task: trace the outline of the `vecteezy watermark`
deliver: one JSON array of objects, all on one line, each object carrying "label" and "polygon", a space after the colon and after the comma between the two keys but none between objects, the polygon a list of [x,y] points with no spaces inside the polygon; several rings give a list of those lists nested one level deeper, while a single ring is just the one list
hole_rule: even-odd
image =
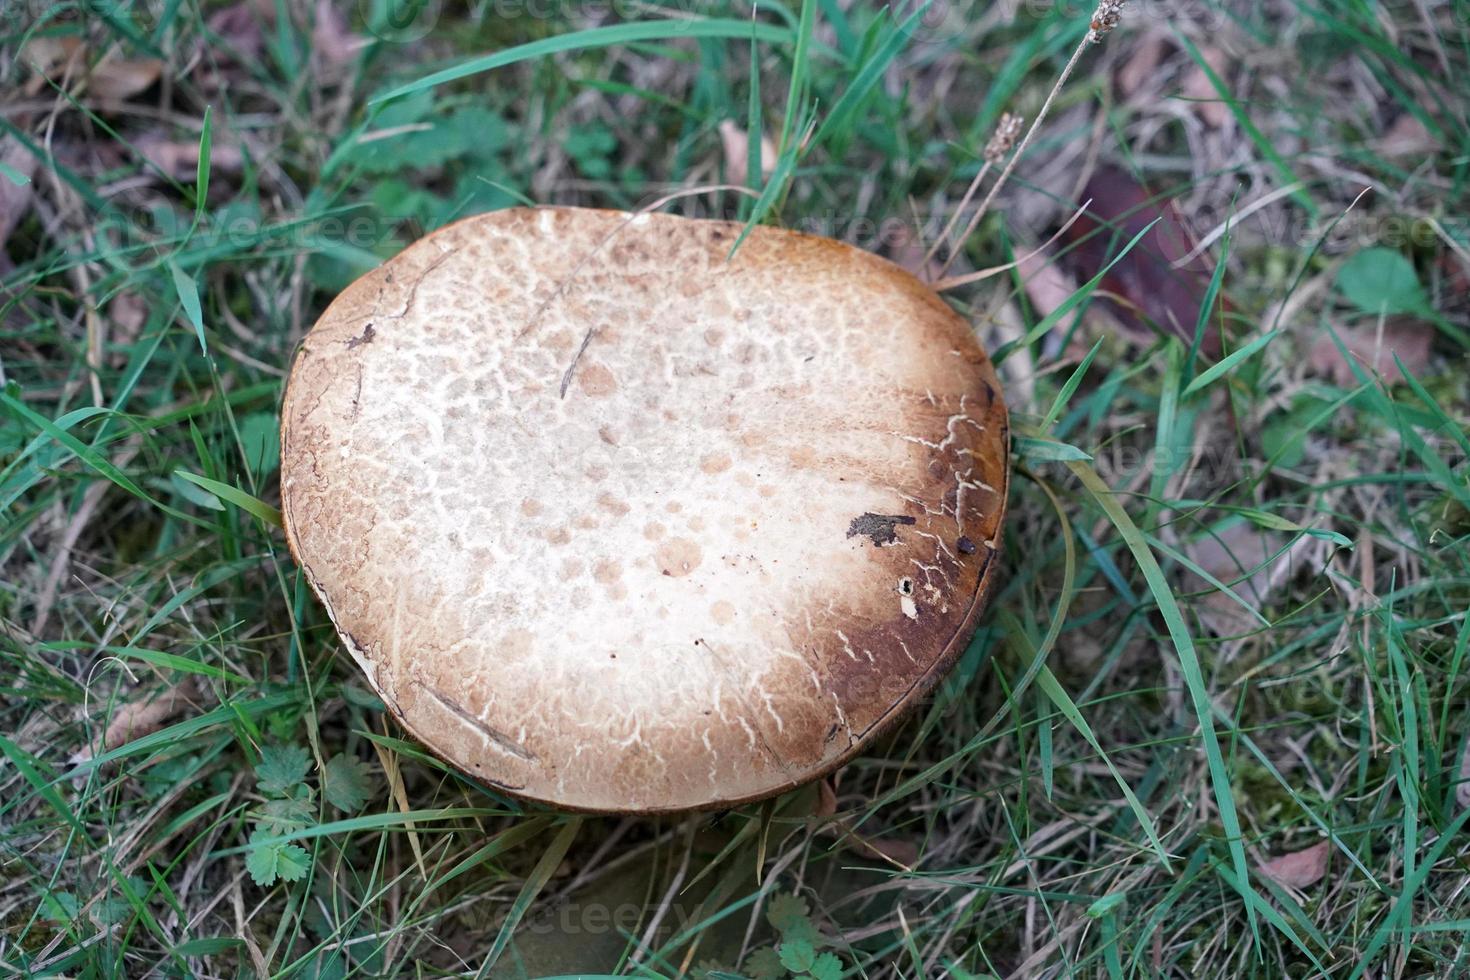
[{"label": "vecteezy watermark", "polygon": [[[656,16],[664,18],[688,18],[707,12],[709,5],[700,0],[547,0],[484,0],[472,5],[467,17],[472,22],[483,23],[490,20],[513,21],[555,21],[569,23],[626,23]],[[359,0],[359,10],[367,31],[379,39],[395,42],[408,42],[423,38],[435,28],[443,11],[443,0]]]},{"label": "vecteezy watermark", "polygon": [[7,36],[26,33],[42,27],[51,22],[79,16],[84,20],[102,17],[106,18],[116,16],[123,0],[75,0],[68,4],[57,3],[52,0],[0,0],[0,34]]},{"label": "vecteezy watermark", "polygon": [[592,901],[568,901],[541,906],[524,921],[527,932],[540,935],[597,936],[612,934],[632,935],[662,911],[661,923],[666,927],[681,929],[689,925],[696,910],[676,901],[666,908],[630,902],[615,904]]},{"label": "vecteezy watermark", "polygon": [[[1434,222],[1419,216],[1393,213],[1383,214],[1357,208],[1344,214],[1314,218],[1282,201],[1279,205],[1255,211],[1242,218],[1235,217],[1236,209],[1204,202],[1191,209],[1191,226],[1201,231],[1229,223],[1237,241],[1256,241],[1292,248],[1320,248],[1330,254],[1376,245],[1394,248],[1410,248],[1420,251],[1433,251],[1444,246]],[[1439,220],[1439,228],[1456,241],[1465,241],[1470,225],[1463,219],[1445,218]]]},{"label": "vecteezy watermark", "polygon": [[[299,252],[329,251],[340,244],[362,251],[373,251],[389,243],[406,243],[420,237],[422,230],[412,219],[401,219],[353,209],[339,214],[267,221],[253,214],[205,213],[190,237],[195,246],[223,246],[240,253],[259,250]],[[170,239],[181,236],[189,222],[173,212],[145,207],[128,207],[111,202],[96,214],[93,224],[100,236],[114,248],[165,246]]]},{"label": "vecteezy watermark", "polygon": [[[1224,0],[1129,0],[1122,12],[1122,24],[1149,22],[1189,23],[1201,28],[1220,28],[1226,25],[1228,15]],[[1056,17],[1084,24],[1098,5],[1096,0],[1005,0],[1016,5],[1017,11],[1037,18]]]},{"label": "vecteezy watermark", "polygon": [[[1049,18],[1085,25],[1097,5],[1096,0],[967,0],[895,0],[890,6],[894,20],[905,27],[914,44],[952,44],[965,38],[967,34],[984,30],[988,15],[1004,24],[1022,16],[1038,19]],[[1228,17],[1223,0],[1129,0],[1123,23],[1149,21],[1175,23],[1188,22],[1202,28],[1224,27]]]},{"label": "vecteezy watermark", "polygon": [[984,11],[978,0],[895,0],[890,9],[894,20],[905,28],[913,44],[943,44],[959,40]]},{"label": "vecteezy watermark", "polygon": [[668,17],[672,15],[687,17],[709,12],[709,5],[697,0],[569,0],[485,0],[478,9],[482,18],[549,20],[626,21],[644,19],[653,16]]},{"label": "vecteezy watermark", "polygon": [[916,226],[914,220],[895,216],[876,218],[864,215],[851,215],[829,210],[806,214],[793,222],[793,229],[810,234],[835,239],[872,251],[879,251],[896,248],[915,242],[928,243],[937,239],[947,220],[944,214],[933,214]]},{"label": "vecteezy watermark", "polygon": [[427,36],[437,24],[442,10],[442,0],[359,0],[359,9],[363,23],[370,34],[382,40],[400,43],[415,41]]}]

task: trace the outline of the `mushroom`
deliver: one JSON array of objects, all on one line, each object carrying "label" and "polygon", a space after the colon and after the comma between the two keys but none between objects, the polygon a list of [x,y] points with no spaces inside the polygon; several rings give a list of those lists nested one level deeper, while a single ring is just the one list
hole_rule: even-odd
[{"label": "mushroom", "polygon": [[282,506],[291,550],[348,649],[394,716],[424,745],[479,782],[517,797],[578,811],[647,813],[722,808],[775,795],[834,770],[927,693],[968,643],[992,579],[1008,481],[1008,422],[994,370],[967,323],[920,281],[883,259],[829,239],[756,226],[734,252],[742,224],[573,208],[508,209],[466,219],[431,234],[346,288],[309,332],[293,365],[282,410]]}]

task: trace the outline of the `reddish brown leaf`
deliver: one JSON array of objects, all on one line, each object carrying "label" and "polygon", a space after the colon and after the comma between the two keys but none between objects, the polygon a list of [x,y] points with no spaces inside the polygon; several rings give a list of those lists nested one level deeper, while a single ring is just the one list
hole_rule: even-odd
[{"label": "reddish brown leaf", "polygon": [[[1241,599],[1258,609],[1267,604],[1285,582],[1304,568],[1318,539],[1303,535],[1295,539],[1288,548],[1284,537],[1242,520],[1214,534],[1208,534],[1188,543],[1184,551],[1200,567],[1231,588]],[[1219,636],[1234,636],[1260,628],[1260,621],[1226,593],[1216,590],[1200,598],[1196,605],[1196,611],[1207,628]],[[1205,580],[1190,575],[1192,588],[1213,589]]]},{"label": "reddish brown leaf", "polygon": [[183,711],[198,694],[197,682],[191,677],[150,698],[121,705],[114,714],[103,736],[102,744],[103,750],[110,750],[159,730],[164,724]]},{"label": "reddish brown leaf", "polygon": [[1060,268],[1056,261],[1047,254],[1025,256],[1018,264],[1017,273],[1022,282],[1037,318],[1042,319],[1052,314],[1066,302],[1077,289],[1076,281]]},{"label": "reddish brown leaf", "polygon": [[329,65],[339,65],[350,61],[363,43],[363,39],[349,30],[346,17],[331,0],[318,0],[312,34],[313,48]]},{"label": "reddish brown leaf", "polygon": [[1148,79],[1156,72],[1171,49],[1166,36],[1161,32],[1154,32],[1141,37],[1133,46],[1116,71],[1114,77],[1119,93],[1126,98],[1143,88]]},{"label": "reddish brown leaf", "polygon": [[217,11],[210,16],[206,23],[208,30],[219,37],[226,48],[242,59],[248,61],[257,59],[264,51],[265,27],[274,21],[274,5],[262,5],[252,0],[242,0]]},{"label": "reddish brown leaf", "polygon": [[[1205,70],[1196,63],[1192,65],[1181,86],[1181,97],[1191,101],[1194,113],[1209,127],[1219,129],[1229,124],[1232,117],[1232,110],[1223,100]],[[1227,78],[1230,61],[1228,57],[1221,49],[1203,44],[1199,49],[1200,55],[1218,77]]]},{"label": "reddish brown leaf", "polygon": [[1470,259],[1463,258],[1452,251],[1446,250],[1441,257],[1440,266],[1445,278],[1445,286],[1451,295],[1470,296]]},{"label": "reddish brown leaf", "polygon": [[[1424,373],[1428,365],[1435,331],[1431,324],[1409,317],[1387,317],[1384,322],[1381,334],[1375,321],[1337,328],[1337,333],[1352,358],[1366,371],[1383,375],[1390,382],[1400,381],[1404,378],[1395,361],[1395,355],[1409,371],[1417,376]],[[1331,336],[1324,331],[1313,343],[1308,354],[1308,364],[1313,374],[1331,379],[1337,385],[1347,387],[1358,383],[1351,366]]]},{"label": "reddish brown leaf", "polygon": [[1320,881],[1325,875],[1330,854],[1330,841],[1325,840],[1302,850],[1281,855],[1259,864],[1260,872],[1285,887],[1304,889]]},{"label": "reddish brown leaf", "polygon": [[[747,132],[728,119],[720,122],[719,131],[723,148],[726,178],[730,183],[742,185],[746,183],[748,172],[749,137]],[[775,163],[776,151],[773,143],[768,136],[762,135],[760,149],[762,176],[769,176]]]},{"label": "reddish brown leaf", "polygon": [[[197,142],[168,140],[157,136],[143,136],[136,140],[135,145],[141,154],[156,165],[160,170],[177,179],[191,179],[196,175],[199,157],[199,146]],[[226,142],[221,142],[218,133],[211,145],[210,160],[211,171],[215,173],[237,173],[243,167],[243,155],[239,146]]]},{"label": "reddish brown leaf", "polygon": [[1438,150],[1439,144],[1421,121],[1411,113],[1404,112],[1394,121],[1377,141],[1377,151],[1383,155],[1400,157],[1404,156],[1428,154]]},{"label": "reddish brown leaf", "polygon": [[[1142,342],[1150,342],[1156,332],[1170,333],[1191,344],[1212,269],[1202,255],[1181,263],[1197,243],[1183,215],[1170,199],[1155,197],[1131,175],[1115,167],[1100,167],[1086,186],[1081,199],[1092,201],[1085,214],[1068,229],[1064,239],[1074,245],[1061,258],[1080,280],[1093,279],[1134,236],[1158,220],[1133,249],[1112,266],[1100,284],[1107,296],[1097,297],[1117,317],[1124,330]],[[1222,346],[1213,312],[1200,348],[1206,358],[1217,359]]]},{"label": "reddish brown leaf", "polygon": [[29,151],[13,136],[7,134],[0,137],[0,161],[13,171],[26,178],[26,182],[17,184],[8,176],[0,175],[0,249],[2,249],[10,234],[20,222],[30,207],[34,185],[30,181],[36,172],[38,163],[37,157]]},{"label": "reddish brown leaf", "polygon": [[123,57],[113,48],[94,64],[89,65],[89,51],[80,37],[61,37],[37,37],[27,42],[21,53],[21,61],[31,66],[39,77],[32,79],[28,89],[33,94],[41,89],[42,76],[58,84],[66,84],[73,94],[89,94],[95,99],[110,102],[122,102],[150,88],[161,76],[163,61],[154,58],[132,59]]}]

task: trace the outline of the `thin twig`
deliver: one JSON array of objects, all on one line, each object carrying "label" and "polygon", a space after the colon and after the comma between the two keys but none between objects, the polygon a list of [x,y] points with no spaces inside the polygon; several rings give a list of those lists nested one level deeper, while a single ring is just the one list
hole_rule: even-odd
[{"label": "thin twig", "polygon": [[1022,117],[1004,112],[983,152],[984,163],[970,184],[951,217],[924,257],[922,265],[926,267],[935,256],[941,245],[947,245],[952,252],[959,246],[950,244],[951,233],[981,185],[992,166],[1001,160],[1011,150],[1022,125]]},{"label": "thin twig", "polygon": [[1004,185],[1047,115],[1053,102],[1078,62],[1088,43],[1085,39],[1073,53],[1044,102],[1040,110],[1027,129],[1018,146],[959,237],[949,256],[940,269],[940,276],[944,275],[961,253],[964,245],[984,217],[998,192]]},{"label": "thin twig", "polygon": [[961,234],[940,271],[941,278],[961,253],[964,244],[982,220],[998,192],[1004,185],[1046,117],[1055,99],[1077,65],[1083,52],[1089,45],[1098,43],[1117,26],[1124,0],[1102,0],[1093,15],[1089,30],[1072,54],[1046,98],[1041,108],[1027,129],[1017,148]]},{"label": "thin twig", "polygon": [[988,278],[994,275],[1008,271],[1041,254],[1063,235],[1086,211],[1092,201],[1089,197],[1068,219],[1056,232],[1040,245],[1025,255],[1010,262],[969,273],[936,281],[930,285],[935,292],[941,292]]},{"label": "thin twig", "polygon": [[[920,266],[925,267],[933,260],[942,245],[947,245],[955,226],[967,207],[992,166],[992,161],[986,159],[968,187],[959,204],[944,227],[924,255]],[[955,251],[953,245],[950,251]]]}]

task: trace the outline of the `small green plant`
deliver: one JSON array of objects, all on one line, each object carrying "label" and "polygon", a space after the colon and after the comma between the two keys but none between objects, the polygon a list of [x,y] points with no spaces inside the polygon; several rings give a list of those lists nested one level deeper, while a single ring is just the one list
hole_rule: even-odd
[{"label": "small green plant", "polygon": [[767,920],[781,937],[773,946],[758,948],[747,958],[745,968],[747,975],[757,980],[781,980],[788,977],[816,980],[839,980],[843,973],[843,965],[835,953],[818,951],[825,941],[812,923],[807,902],[795,894],[781,893],[772,898],[766,912]]},{"label": "small green plant", "polygon": [[[278,838],[316,825],[319,811],[314,804],[316,791],[307,781],[311,766],[310,756],[304,746],[286,744],[264,746],[260,763],[256,766],[257,788],[265,799],[255,815],[255,828],[250,837],[251,849],[247,857],[247,869],[256,884],[267,887],[279,881],[295,882],[303,878],[310,866],[310,854],[301,846]],[[320,779],[322,794],[328,804],[346,813],[357,812],[371,795],[372,789],[367,765],[355,757],[340,752],[327,762]]]}]

